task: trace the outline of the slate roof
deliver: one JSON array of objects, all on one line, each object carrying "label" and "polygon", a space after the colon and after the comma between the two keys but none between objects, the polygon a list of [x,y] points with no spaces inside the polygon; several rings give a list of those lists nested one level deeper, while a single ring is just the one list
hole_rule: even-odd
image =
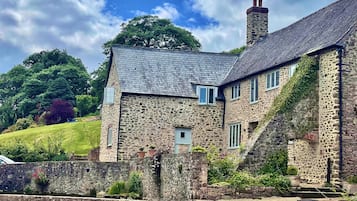
[{"label": "slate roof", "polygon": [[285,28],[270,34],[269,34],[254,45],[243,52],[238,61],[222,83],[223,85],[275,67],[280,64],[299,58],[303,55],[335,45],[343,45],[343,40],[347,33],[356,28],[357,20],[357,0],[340,0],[316,12]]},{"label": "slate roof", "polygon": [[208,53],[183,51],[163,50],[147,48],[135,48],[124,46],[114,46],[112,49],[112,60],[117,66],[120,85],[122,92],[145,94],[161,95],[185,97],[197,97],[193,87],[196,84],[218,86],[227,74],[239,56],[228,54]]}]

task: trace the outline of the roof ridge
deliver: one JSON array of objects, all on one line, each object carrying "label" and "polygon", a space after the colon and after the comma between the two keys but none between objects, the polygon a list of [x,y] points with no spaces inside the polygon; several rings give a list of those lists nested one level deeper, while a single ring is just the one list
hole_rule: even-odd
[{"label": "roof ridge", "polygon": [[117,44],[113,44],[112,47],[113,48],[129,49],[138,50],[155,51],[160,52],[175,53],[194,54],[202,54],[215,55],[226,56],[239,57],[239,55],[235,54],[228,53],[224,52],[221,53],[217,52],[213,52],[197,51],[188,50],[176,49],[167,49],[161,48],[163,49],[158,48],[154,48],[139,46],[135,46],[135,47],[127,45]]}]

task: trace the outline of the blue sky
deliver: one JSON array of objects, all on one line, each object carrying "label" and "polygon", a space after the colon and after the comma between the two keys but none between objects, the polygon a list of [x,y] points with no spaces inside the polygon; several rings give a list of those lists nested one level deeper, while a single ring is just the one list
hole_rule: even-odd
[{"label": "blue sky", "polygon": [[[0,0],[0,73],[6,72],[17,64],[21,64],[23,60],[32,53],[56,48],[65,50],[70,54],[82,60],[89,72],[95,70],[104,59],[101,46],[105,42],[115,37],[120,31],[120,25],[137,16],[147,14],[156,15],[162,18],[168,18],[175,24],[192,32],[202,45],[202,51],[215,52],[221,52],[245,45],[246,9],[252,6],[252,0],[15,0]],[[286,26],[334,2],[336,0],[263,0],[264,6],[269,8],[269,32],[273,32]]]}]

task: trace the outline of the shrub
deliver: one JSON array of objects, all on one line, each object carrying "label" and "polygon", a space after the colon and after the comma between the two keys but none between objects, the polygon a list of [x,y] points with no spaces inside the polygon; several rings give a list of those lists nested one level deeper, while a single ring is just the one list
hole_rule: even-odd
[{"label": "shrub", "polygon": [[192,152],[207,153],[207,150],[203,147],[199,146],[195,146],[192,148]]},{"label": "shrub", "polygon": [[74,112],[73,107],[71,103],[67,101],[59,99],[56,99],[52,101],[52,105],[51,105],[49,113],[46,113],[45,117],[47,126],[48,125],[62,123],[74,118]]},{"label": "shrub", "polygon": [[267,174],[263,175],[260,175],[258,178],[258,183],[263,185],[264,186],[274,187],[275,189],[281,193],[284,193],[288,191],[291,185],[290,180],[287,178],[281,175],[273,174]]},{"label": "shrub", "polygon": [[275,174],[284,175],[287,173],[287,169],[288,155],[286,150],[279,150],[270,154],[267,159],[265,163],[259,171],[259,174]]},{"label": "shrub", "polygon": [[248,187],[250,187],[256,185],[257,185],[256,179],[249,173],[247,172],[236,172],[229,180],[229,182],[231,185],[236,191],[243,190]]},{"label": "shrub", "polygon": [[235,166],[234,162],[227,157],[223,157],[225,158],[215,160],[209,164],[208,175],[208,180],[209,184],[217,183],[220,182],[224,182],[228,180],[233,174],[235,171],[236,166]]},{"label": "shrub", "polygon": [[347,182],[351,184],[357,184],[357,175],[353,175],[355,176],[350,176],[347,178]]},{"label": "shrub", "polygon": [[297,175],[298,171],[298,169],[294,166],[289,166],[288,165],[286,174],[289,175]]},{"label": "shrub", "polygon": [[29,128],[31,125],[32,124],[34,123],[33,119],[30,117],[26,118],[22,118],[17,120],[15,124],[15,130],[21,130]]},{"label": "shrub", "polygon": [[133,172],[129,175],[129,179],[127,183],[129,193],[135,193],[139,195],[139,197],[142,197],[143,193],[143,188],[141,174],[138,172]]},{"label": "shrub", "polygon": [[125,181],[119,181],[115,183],[110,187],[110,188],[108,192],[111,195],[120,194],[127,193],[128,191],[126,187]]}]

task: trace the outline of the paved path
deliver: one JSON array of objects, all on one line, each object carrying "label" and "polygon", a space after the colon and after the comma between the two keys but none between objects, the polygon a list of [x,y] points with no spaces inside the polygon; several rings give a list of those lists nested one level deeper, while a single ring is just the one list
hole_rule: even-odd
[{"label": "paved path", "polygon": [[[341,198],[318,199],[302,199],[298,197],[268,197],[270,198],[254,199],[242,199],[224,200],[216,200],[219,201],[340,201],[343,199]],[[194,200],[197,201],[210,201],[208,200]]]}]

